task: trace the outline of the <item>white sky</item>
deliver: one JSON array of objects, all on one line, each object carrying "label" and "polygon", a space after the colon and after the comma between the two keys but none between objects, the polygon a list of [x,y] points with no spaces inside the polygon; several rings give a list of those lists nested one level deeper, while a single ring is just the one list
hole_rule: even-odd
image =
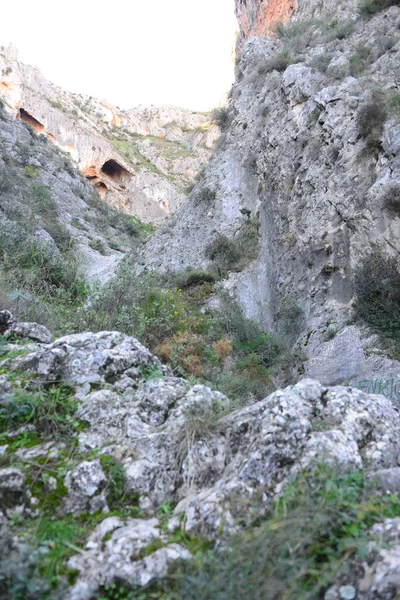
[{"label": "white sky", "polygon": [[50,0],[20,0],[16,2],[3,2],[0,13],[0,46],[11,42],[17,46],[22,62],[37,65],[47,78],[68,90],[100,97],[124,109],[139,104],[170,104],[202,111],[215,107],[227,92],[233,80],[233,66],[232,51],[236,24],[233,0],[68,0],[61,2]]}]

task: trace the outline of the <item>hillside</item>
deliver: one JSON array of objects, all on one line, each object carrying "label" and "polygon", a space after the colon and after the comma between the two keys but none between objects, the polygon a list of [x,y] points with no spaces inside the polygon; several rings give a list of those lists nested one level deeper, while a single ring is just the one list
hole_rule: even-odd
[{"label": "hillside", "polygon": [[21,63],[14,47],[10,46],[0,48],[0,96],[8,113],[30,125],[36,133],[46,135],[50,141],[70,156],[81,172],[106,202],[122,211],[138,217],[148,223],[158,223],[177,210],[185,199],[188,187],[193,183],[198,172],[209,159],[213,145],[219,134],[218,128],[210,122],[210,115],[172,107],[137,107],[130,110],[123,110],[113,106],[103,100],[71,93],[56,86],[44,78],[38,69]]},{"label": "hillside", "polygon": [[[236,83],[232,89],[222,137],[204,176],[178,214],[169,221],[168,237],[162,230],[150,240],[142,260],[145,267],[164,271],[188,268],[219,269],[221,284],[240,304],[247,317],[256,321],[265,332],[280,332],[283,312],[288,301],[304,315],[297,329],[298,348],[306,354],[305,373],[328,384],[340,383],[357,385],[361,381],[397,381],[400,366],[396,360],[399,330],[394,322],[395,304],[376,279],[379,273],[387,273],[392,291],[398,288],[395,264],[399,253],[399,135],[400,11],[396,4],[382,11],[367,7],[360,18],[356,2],[324,3],[326,13],[318,12],[313,2],[299,2],[290,23],[279,26],[273,38],[250,36],[238,57]],[[257,24],[275,3],[238,3],[238,11],[246,27],[239,39],[261,30]],[[382,298],[373,305],[373,297]]]},{"label": "hillside", "polygon": [[399,0],[235,0],[238,23],[236,78],[227,106],[215,110],[212,117],[169,107],[122,110],[100,101],[64,92],[46,81],[37,70],[21,64],[12,48],[1,49],[0,177],[0,600],[395,600],[400,597],[400,270],[400,7]]}]

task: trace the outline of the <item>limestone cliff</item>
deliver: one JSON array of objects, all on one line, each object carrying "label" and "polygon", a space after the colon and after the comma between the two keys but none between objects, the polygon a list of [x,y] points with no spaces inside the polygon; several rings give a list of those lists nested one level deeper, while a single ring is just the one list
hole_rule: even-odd
[{"label": "limestone cliff", "polygon": [[245,41],[252,36],[273,35],[276,24],[288,22],[291,18],[295,20],[321,18],[345,18],[356,15],[358,3],[356,0],[330,0],[322,2],[315,0],[310,0],[306,2],[299,0],[235,0],[235,10],[239,26],[239,33],[237,41],[238,49],[241,50]]},{"label": "limestone cliff", "polygon": [[[254,35],[274,22],[267,15],[273,3],[249,2],[237,5],[242,42],[250,35],[237,62],[237,80],[231,92],[228,127],[202,181],[193,191],[188,202],[172,220],[168,229],[159,232],[148,245],[144,265],[162,270],[212,266],[214,250],[219,240],[237,243],[248,220],[259,221],[259,250],[257,258],[244,267],[234,266],[222,285],[238,299],[248,316],[256,320],[269,332],[278,329],[283,302],[290,297],[302,308],[304,320],[298,345],[308,355],[305,371],[326,383],[340,382],[357,384],[362,380],[389,379],[399,374],[399,363],[388,360],[376,346],[376,339],[348,322],[352,319],[355,295],[354,278],[364,258],[373,250],[379,254],[397,257],[400,250],[398,213],[385,201],[400,182],[400,126],[398,109],[400,69],[400,8],[396,5],[373,16],[350,19],[356,2],[324,3],[324,14],[312,0],[297,3],[293,8],[293,18],[298,20],[274,38]],[[310,18],[329,14],[332,20]],[[341,14],[349,15],[349,20],[341,20]]]},{"label": "limestone cliff", "polygon": [[21,63],[14,47],[1,47],[0,52],[0,95],[12,115],[28,124],[38,133],[43,133],[63,151],[69,154],[81,172],[108,203],[147,222],[156,223],[175,211],[186,197],[185,190],[193,181],[200,168],[208,161],[213,144],[218,136],[218,128],[210,123],[210,116],[172,107],[140,107],[126,111],[94,98],[67,92],[47,81],[37,69]]}]

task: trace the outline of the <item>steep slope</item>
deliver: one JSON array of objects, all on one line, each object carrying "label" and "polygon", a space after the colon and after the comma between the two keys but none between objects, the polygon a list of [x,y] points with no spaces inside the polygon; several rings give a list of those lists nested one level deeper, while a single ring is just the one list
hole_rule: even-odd
[{"label": "steep slope", "polygon": [[53,325],[50,304],[61,314],[65,303],[72,305],[85,299],[87,292],[87,282],[104,282],[112,276],[124,255],[138,247],[146,230],[151,229],[134,217],[118,212],[104,203],[89,183],[79,172],[69,157],[52,144],[46,136],[37,134],[24,123],[11,117],[0,106],[0,302],[3,307],[13,306],[21,316],[38,319]]},{"label": "steep slope", "polygon": [[10,46],[0,48],[0,96],[3,100],[9,113],[28,124],[38,133],[43,133],[64,152],[68,153],[81,172],[96,189],[106,202],[149,223],[161,222],[168,214],[175,212],[185,199],[186,189],[194,180],[199,170],[208,160],[214,143],[218,137],[218,127],[210,123],[210,115],[172,107],[140,107],[126,111],[117,108],[104,101],[62,90],[45,79],[38,69],[23,64],[19,61],[16,49]]},{"label": "steep slope", "polygon": [[[307,372],[326,383],[350,383],[374,389],[378,381],[383,391],[391,395],[399,373],[399,364],[386,358],[378,346],[377,338],[358,326],[348,326],[357,308],[356,288],[375,268],[377,285],[389,257],[397,257],[399,250],[399,219],[397,207],[400,180],[399,143],[400,8],[396,6],[348,21],[338,20],[342,9],[349,15],[354,13],[355,2],[327,3],[332,21],[309,19],[318,13],[313,2],[299,1],[295,7],[294,19],[273,38],[253,37],[246,42],[237,63],[237,80],[232,90],[228,118],[230,122],[202,182],[193,190],[188,202],[169,223],[169,227],[157,233],[149,243],[143,261],[147,268],[180,270],[189,266],[219,268],[223,262],[222,285],[237,298],[248,316],[254,319],[268,331],[278,331],[283,307],[288,301],[303,310],[303,324],[296,324],[302,332],[297,343],[308,355]],[[252,238],[256,256],[248,251],[247,266],[231,255],[249,222],[259,224],[259,235]],[[248,2],[246,6],[248,20],[258,15],[269,3]],[[398,310],[393,309],[383,325],[387,331]],[[242,39],[258,31],[252,28],[242,31]],[[372,295],[382,293],[382,304],[388,292],[369,290]],[[396,269],[389,275],[395,290]]]}]

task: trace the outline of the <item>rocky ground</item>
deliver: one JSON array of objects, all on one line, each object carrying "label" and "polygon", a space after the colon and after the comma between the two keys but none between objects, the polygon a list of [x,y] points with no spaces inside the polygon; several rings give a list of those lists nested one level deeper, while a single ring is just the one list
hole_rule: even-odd
[{"label": "rocky ground", "polygon": [[[205,543],[218,541],[263,518],[280,493],[298,474],[311,473],[322,463],[346,473],[362,472],[386,493],[400,490],[400,415],[388,399],[345,387],[328,388],[313,380],[306,380],[232,413],[229,399],[220,393],[177,377],[134,338],[115,332],[85,333],[63,337],[51,342],[51,335],[44,327],[30,323],[18,323],[8,311],[0,313],[2,339],[0,371],[0,416],[2,432],[0,483],[0,501],[3,525],[12,533],[24,532],[24,520],[69,519],[81,524],[83,516],[97,515],[82,547],[73,546],[65,565],[78,575],[64,598],[90,600],[99,588],[120,579],[131,585],[145,586],[155,578],[166,578],[169,568],[178,561],[191,560],[191,540],[201,538]],[[359,598],[394,598],[394,590],[400,589],[400,575],[397,562],[399,518],[374,525],[371,531],[371,553],[375,560],[358,564],[359,580],[349,573],[348,582]],[[355,597],[342,595],[347,582],[341,573],[339,586],[327,590],[325,599]],[[53,398],[55,412],[40,402]],[[11,543],[16,547],[23,542],[17,535]]]}]

